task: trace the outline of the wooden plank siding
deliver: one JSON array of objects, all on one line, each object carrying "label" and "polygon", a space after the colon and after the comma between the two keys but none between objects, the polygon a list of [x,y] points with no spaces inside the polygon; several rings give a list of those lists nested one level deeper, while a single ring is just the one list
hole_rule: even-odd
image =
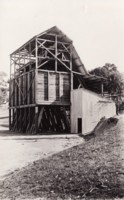
[{"label": "wooden plank siding", "polygon": [[58,104],[58,105],[62,103],[64,104],[64,103],[69,105],[70,103],[70,74],[68,73],[64,73],[43,71],[38,71],[38,78],[37,85],[38,83],[37,90],[37,104]]},{"label": "wooden plank siding", "polygon": [[[70,84],[71,78],[69,73],[62,72],[40,71],[42,70],[38,71],[37,84],[37,90],[35,91],[35,71],[29,72],[28,74],[24,74],[13,79],[12,79],[10,84],[11,90],[10,99],[11,97],[10,106],[10,107],[17,106],[36,104],[43,105],[57,104],[58,105],[70,105]],[[35,92],[37,93],[37,98],[35,102],[35,99]]]},{"label": "wooden plank siding", "polygon": [[29,72],[28,74],[24,74],[20,76],[16,77],[13,79],[11,79],[10,84],[10,107],[16,106],[20,106],[25,105],[35,104],[35,88],[34,90],[35,86],[35,72],[33,71]]}]

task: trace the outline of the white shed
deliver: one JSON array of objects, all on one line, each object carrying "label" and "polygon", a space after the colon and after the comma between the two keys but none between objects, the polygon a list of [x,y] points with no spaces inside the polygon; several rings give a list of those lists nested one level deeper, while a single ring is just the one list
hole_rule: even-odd
[{"label": "white shed", "polygon": [[95,127],[101,118],[105,116],[106,117],[108,118],[113,116],[116,115],[116,110],[115,103],[111,100],[109,100],[95,93],[85,89],[81,88],[80,89],[76,89],[71,92],[71,133],[77,133],[86,134],[92,131]]}]

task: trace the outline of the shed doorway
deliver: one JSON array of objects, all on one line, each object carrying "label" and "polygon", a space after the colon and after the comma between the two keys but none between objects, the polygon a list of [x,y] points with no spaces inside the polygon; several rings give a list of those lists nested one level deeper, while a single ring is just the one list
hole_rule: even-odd
[{"label": "shed doorway", "polygon": [[78,118],[77,121],[77,128],[78,130],[77,129],[78,133],[82,133],[82,118]]}]

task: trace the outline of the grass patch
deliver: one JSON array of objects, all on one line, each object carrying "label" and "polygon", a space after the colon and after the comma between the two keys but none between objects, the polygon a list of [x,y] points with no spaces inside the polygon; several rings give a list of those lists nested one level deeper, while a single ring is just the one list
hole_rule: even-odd
[{"label": "grass patch", "polygon": [[103,124],[99,129],[94,136],[89,139],[84,143],[78,146],[74,146],[74,147],[52,156],[45,159],[39,160],[28,166],[19,171],[16,171],[11,175],[3,181],[0,182],[0,199],[7,198],[18,198],[20,199],[25,198],[29,199],[39,197],[46,197],[46,199],[54,200],[59,199],[87,199],[109,199],[120,198],[124,197],[124,162],[123,158],[124,148],[124,138],[123,134],[124,130],[124,120],[121,119],[116,126],[114,126],[106,121]]}]

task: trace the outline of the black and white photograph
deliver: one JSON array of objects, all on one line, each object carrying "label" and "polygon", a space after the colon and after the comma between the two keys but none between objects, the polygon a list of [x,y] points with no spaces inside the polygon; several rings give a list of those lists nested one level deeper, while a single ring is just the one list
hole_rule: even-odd
[{"label": "black and white photograph", "polygon": [[0,0],[0,200],[124,200],[124,0],[10,0]]}]

